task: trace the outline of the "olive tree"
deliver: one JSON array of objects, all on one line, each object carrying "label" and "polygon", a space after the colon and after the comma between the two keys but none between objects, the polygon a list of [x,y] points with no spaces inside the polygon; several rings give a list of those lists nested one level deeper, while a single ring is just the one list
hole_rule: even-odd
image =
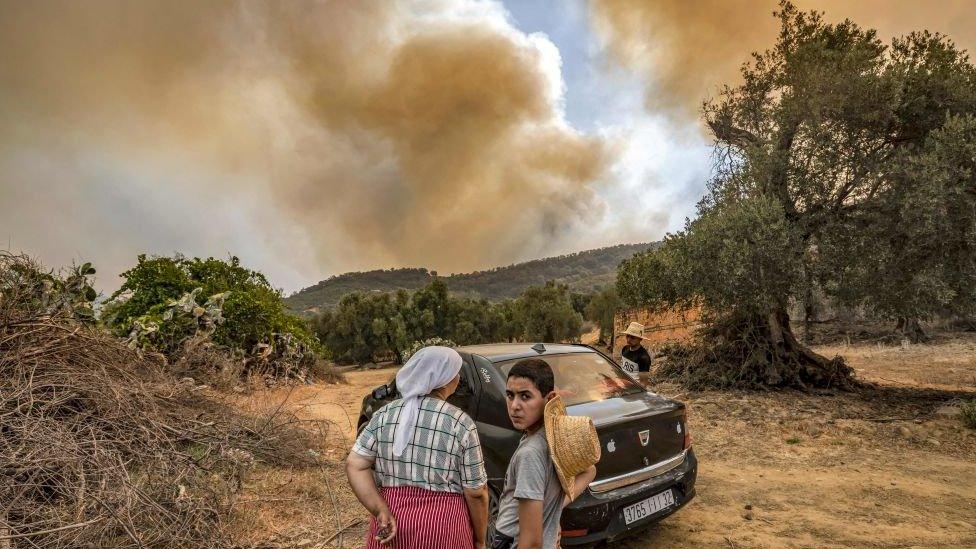
[{"label": "olive tree", "polygon": [[551,281],[542,286],[535,286],[527,288],[515,303],[516,314],[522,327],[524,340],[529,341],[557,342],[578,339],[583,317],[573,309],[568,286]]},{"label": "olive tree", "polygon": [[614,322],[617,311],[621,308],[622,304],[615,287],[611,286],[602,290],[591,297],[586,306],[584,311],[586,319],[595,322],[599,328],[599,341],[608,345],[612,345],[614,336]]},{"label": "olive tree", "polygon": [[[923,318],[952,304],[972,302],[972,253],[972,183],[969,117],[974,111],[974,68],[946,37],[922,32],[895,41],[891,48],[850,20],[828,25],[818,12],[802,12],[784,1],[776,14],[782,26],[775,45],[742,67],[742,84],[727,87],[704,107],[705,121],[714,138],[717,169],[698,207],[698,217],[655,249],[622,263],[617,280],[620,293],[628,304],[659,307],[703,305],[708,323],[700,343],[676,360],[689,378],[710,384],[764,386],[851,386],[852,372],[838,356],[830,360],[811,351],[794,336],[788,311],[791,303],[807,301],[815,288],[850,304],[864,304],[885,315],[904,320]],[[932,239],[948,230],[952,243],[937,246]]]}]

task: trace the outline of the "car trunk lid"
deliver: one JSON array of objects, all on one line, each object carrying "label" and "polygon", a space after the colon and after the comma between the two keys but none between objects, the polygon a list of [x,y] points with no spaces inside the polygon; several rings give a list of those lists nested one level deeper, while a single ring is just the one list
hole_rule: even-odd
[{"label": "car trunk lid", "polygon": [[597,468],[597,481],[626,474],[664,462],[679,455],[684,450],[685,430],[683,405],[663,398],[655,394],[642,392],[570,406],[567,412],[571,415],[587,416],[592,419],[597,430],[601,446],[601,458]]}]

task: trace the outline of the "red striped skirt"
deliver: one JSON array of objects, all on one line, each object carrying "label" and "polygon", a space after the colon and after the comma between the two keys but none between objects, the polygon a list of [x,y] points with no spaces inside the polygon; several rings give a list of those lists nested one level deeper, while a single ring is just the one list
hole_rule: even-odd
[{"label": "red striped skirt", "polygon": [[[431,491],[416,487],[382,487],[381,495],[396,520],[397,530],[396,536],[386,548],[399,549],[429,548],[450,549],[473,549],[473,532],[466,502],[462,494],[456,493]],[[378,527],[376,520],[372,518],[367,536],[366,549],[378,549],[382,547],[376,539]]]}]

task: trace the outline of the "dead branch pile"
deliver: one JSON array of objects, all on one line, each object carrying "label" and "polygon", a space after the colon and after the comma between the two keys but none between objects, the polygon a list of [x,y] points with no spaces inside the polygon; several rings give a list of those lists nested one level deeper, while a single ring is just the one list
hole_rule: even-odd
[{"label": "dead branch pile", "polygon": [[302,428],[297,418],[280,409],[266,417],[248,417],[200,395],[192,384],[181,383],[166,375],[154,361],[141,357],[118,340],[76,320],[68,308],[52,306],[58,297],[44,296],[45,288],[23,267],[25,259],[0,256],[0,547],[224,547],[230,544],[220,525],[254,461],[294,465],[316,465],[322,434]]}]

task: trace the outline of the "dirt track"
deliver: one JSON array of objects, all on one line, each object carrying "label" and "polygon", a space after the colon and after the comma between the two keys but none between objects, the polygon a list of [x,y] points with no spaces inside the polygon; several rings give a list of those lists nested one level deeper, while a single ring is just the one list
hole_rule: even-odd
[{"label": "dirt track", "polygon": [[[690,423],[700,461],[697,498],[682,510],[647,532],[618,544],[623,547],[976,547],[976,431],[964,428],[958,419],[935,415],[938,407],[955,398],[976,398],[976,337],[970,335],[939,345],[880,348],[876,346],[820,347],[819,352],[846,355],[861,379],[879,384],[878,390],[816,397],[800,393],[703,392],[679,395],[680,388],[668,386],[654,387],[658,392],[684,400],[690,406]],[[340,426],[345,443],[350,444],[362,394],[393,376],[393,369],[349,373],[347,385],[317,385],[296,389],[289,400],[304,404],[307,416],[328,419]],[[345,485],[340,466],[331,471],[330,485],[337,491],[343,525],[367,518]],[[304,506],[275,519],[279,530],[303,521]],[[346,531],[344,547],[361,547],[364,528],[362,522]],[[262,396],[268,403],[285,394],[280,391]],[[344,450],[336,448],[330,457],[340,458]],[[336,529],[320,516],[321,527]],[[298,478],[297,482],[318,482],[313,478]]]}]

